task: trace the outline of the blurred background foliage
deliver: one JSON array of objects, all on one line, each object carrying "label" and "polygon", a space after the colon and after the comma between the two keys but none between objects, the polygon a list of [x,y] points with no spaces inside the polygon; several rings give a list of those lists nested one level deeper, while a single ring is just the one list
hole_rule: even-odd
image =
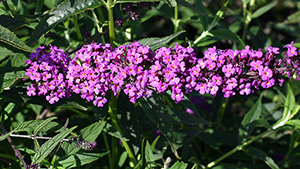
[{"label": "blurred background foliage", "polygon": [[[196,92],[189,94],[184,102],[175,104],[168,94],[157,96],[152,100],[143,100],[135,104],[130,103],[125,95],[121,94],[118,99],[118,117],[123,127],[123,135],[109,126],[104,128],[101,136],[94,135],[97,145],[91,152],[95,153],[108,152],[103,135],[114,136],[108,138],[109,142],[118,138],[128,138],[136,155],[140,154],[143,139],[156,143],[152,158],[148,159],[149,166],[162,168],[167,157],[173,158],[172,165],[176,162],[176,158],[169,145],[176,146],[182,162],[198,168],[216,159],[239,144],[239,137],[238,130],[245,115],[262,95],[262,105],[260,119],[265,119],[254,124],[252,135],[258,135],[266,130],[281,117],[288,88],[286,84],[282,88],[278,87],[267,90],[257,92],[249,96],[235,96],[227,100],[221,96],[200,95]],[[163,1],[144,3],[128,3],[124,0],[115,4],[114,9],[115,20],[121,20],[125,18],[122,25],[115,24],[116,39],[115,45],[142,39],[156,37],[162,38],[178,32],[180,35],[174,38],[168,45],[177,42],[185,46],[192,46],[199,57],[210,47],[215,46],[220,49],[241,49],[248,45],[255,49],[271,46],[281,47],[293,41],[295,46],[300,47],[299,39],[300,33],[300,2],[296,0],[235,0],[229,1],[220,20],[212,28],[206,36],[197,41],[201,34],[209,29],[223,5],[228,3],[224,0],[177,0],[178,8],[178,17],[174,8]],[[92,6],[69,16],[46,29],[39,34],[37,27],[49,13],[63,2],[62,0],[8,0],[0,2],[0,25],[12,32],[32,50],[42,45],[48,46],[52,44],[69,52],[72,58],[77,49],[84,44],[95,42],[109,43],[107,10],[103,4]],[[96,108],[75,95],[71,99],[65,99],[51,106],[43,97],[26,97],[26,87],[29,83],[24,74],[26,67],[25,60],[28,59],[31,51],[9,45],[3,38],[0,42],[0,70],[1,86],[0,101],[1,121],[8,131],[29,120],[45,119],[49,117],[57,117],[57,125],[61,128],[69,118],[69,126],[79,126],[75,131],[78,135],[86,127],[100,120],[105,121],[107,116],[108,106],[101,108]],[[262,156],[257,155],[259,151],[253,154],[250,150],[237,152],[213,168],[276,168],[276,165],[268,165],[271,157],[280,168],[299,168],[299,128],[287,125],[283,129],[265,138],[254,142],[252,146],[264,152]],[[0,141],[0,159],[9,159],[12,163],[11,168],[21,168],[22,164],[17,160],[12,149],[7,141]],[[31,139],[14,138],[14,142],[24,155],[25,161],[31,161],[35,145]],[[45,167],[55,166],[55,159],[66,157],[69,148],[66,142],[56,155],[50,154],[42,163]],[[123,168],[130,168],[126,152],[123,148],[119,148],[117,154],[116,167]],[[108,156],[104,156],[85,166],[87,168],[109,168]],[[147,111],[142,105],[148,105],[152,109],[157,109],[166,114],[161,114],[162,121],[151,119],[151,111]],[[297,102],[300,94],[299,82],[291,80],[290,85]],[[55,131],[39,132],[39,136],[53,136]],[[127,17],[130,11],[137,11],[138,17]],[[196,116],[186,113],[187,108],[192,109]],[[0,164],[3,168],[9,167],[6,162],[2,160]],[[162,124],[166,125],[159,132],[157,126]],[[161,133],[168,136],[155,140]],[[122,10],[128,6],[131,10]],[[5,79],[10,72],[10,79]],[[31,135],[32,131],[26,132],[22,132]]]}]

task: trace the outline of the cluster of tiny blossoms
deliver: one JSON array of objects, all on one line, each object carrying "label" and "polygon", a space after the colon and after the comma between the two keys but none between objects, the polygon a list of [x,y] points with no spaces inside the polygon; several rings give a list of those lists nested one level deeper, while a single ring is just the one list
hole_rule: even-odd
[{"label": "cluster of tiny blossoms", "polygon": [[228,98],[237,94],[244,95],[248,95],[261,88],[269,88],[276,84],[283,85],[284,79],[280,76],[287,75],[289,79],[296,73],[296,80],[300,80],[300,66],[297,48],[293,46],[293,42],[283,47],[288,50],[282,53],[282,58],[278,59],[277,56],[281,55],[278,47],[267,47],[265,54],[260,50],[253,50],[248,46],[241,50],[234,50],[228,49],[224,50],[216,49],[216,47],[210,48],[204,52],[204,57],[197,58],[192,48],[183,46],[176,44],[170,47],[163,47],[153,52],[149,46],[145,46],[137,42],[120,46],[114,49],[108,44],[99,44],[93,43],[82,47],[76,54],[72,60],[60,49],[50,46],[50,54],[42,47],[38,48],[36,53],[32,53],[30,58],[26,64],[31,66],[27,70],[26,74],[31,80],[37,82],[27,87],[29,96],[40,95],[46,95],[46,99],[52,104],[63,97],[69,97],[72,92],[79,94],[82,98],[93,102],[94,106],[102,107],[108,101],[105,97],[108,92],[112,91],[116,97],[121,90],[128,96],[130,101],[134,103],[140,97],[148,97],[154,92],[159,93],[172,92],[171,96],[177,103],[183,100],[185,94],[195,90],[202,94],[208,93],[215,96],[218,92],[222,92],[224,97]]},{"label": "cluster of tiny blossoms", "polygon": [[30,59],[26,61],[28,67],[30,64],[30,66],[25,73],[31,80],[37,82],[27,87],[27,95],[31,96],[38,95],[45,95],[48,102],[52,104],[56,102],[61,98],[66,97],[70,97],[72,92],[70,86],[66,80],[66,73],[69,68],[68,66],[71,59],[66,53],[64,53],[62,49],[59,49],[50,45],[50,54],[46,51],[45,47],[40,47],[36,49],[36,53],[31,53]]}]

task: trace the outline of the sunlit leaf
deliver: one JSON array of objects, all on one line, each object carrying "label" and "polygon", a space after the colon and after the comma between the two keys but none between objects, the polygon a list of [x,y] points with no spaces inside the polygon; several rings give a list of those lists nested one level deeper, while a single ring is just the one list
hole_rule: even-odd
[{"label": "sunlit leaf", "polygon": [[49,118],[45,120],[44,120],[34,129],[33,133],[36,134],[51,121],[57,119],[57,117],[53,117]]},{"label": "sunlit leaf", "polygon": [[33,49],[28,46],[22,41],[12,32],[6,28],[0,25],[0,42],[6,43],[7,44],[11,46],[27,52],[36,52]]},{"label": "sunlit leaf", "polygon": [[171,165],[173,166],[169,168],[171,169],[186,169],[188,165],[187,163],[176,161],[175,164]]},{"label": "sunlit leaf", "polygon": [[66,0],[53,9],[47,14],[42,18],[37,27],[36,27],[27,43],[30,46],[34,44],[38,39],[49,31],[57,25],[71,16],[84,11],[92,9],[98,7],[102,5],[102,1],[100,0]]},{"label": "sunlit leaf", "polygon": [[[33,120],[29,121],[26,121],[19,125],[14,129],[15,132],[19,132],[23,131],[32,132],[35,130],[36,130],[37,126],[38,126],[44,121],[42,120]],[[54,122],[50,122],[48,123],[41,128],[41,129],[39,130],[44,132],[49,130],[53,128],[58,126],[58,123]]]},{"label": "sunlit leaf", "polygon": [[285,123],[296,127],[299,129],[300,129],[300,119],[292,119],[288,121]]},{"label": "sunlit leaf", "polygon": [[0,141],[2,141],[8,137],[13,131],[11,131],[5,134],[6,135],[1,135],[0,137]]},{"label": "sunlit leaf", "polygon": [[33,156],[32,160],[32,164],[39,163],[45,159],[52,151],[61,141],[63,139],[71,133],[76,127],[77,126],[73,127],[56,135],[51,139],[45,142],[40,148],[38,152]]}]

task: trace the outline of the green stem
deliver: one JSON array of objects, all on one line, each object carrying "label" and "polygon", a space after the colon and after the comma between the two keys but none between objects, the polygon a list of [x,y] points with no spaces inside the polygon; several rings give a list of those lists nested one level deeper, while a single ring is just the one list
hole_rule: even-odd
[{"label": "green stem", "polygon": [[[117,99],[112,93],[111,102],[112,103],[110,103],[108,112],[111,118],[112,125],[114,126],[116,130],[120,132],[121,135],[123,135],[120,125],[118,122],[117,117],[116,119],[117,111]],[[137,164],[137,159],[136,161],[135,157],[128,144],[126,141],[121,139],[121,141],[124,147],[128,154],[130,159],[134,166]]]},{"label": "green stem", "polygon": [[174,8],[174,33],[177,33],[178,31],[178,6],[177,4]]},{"label": "green stem", "polygon": [[81,42],[79,43],[83,44],[83,37],[80,30],[77,20],[77,16],[75,15],[72,16],[74,26],[75,26],[76,31],[78,38]]},{"label": "green stem", "polygon": [[201,41],[204,37],[206,37],[209,32],[208,29],[207,31],[203,31],[201,34],[193,43],[196,44]]},{"label": "green stem", "polygon": [[215,160],[210,163],[205,167],[206,169],[211,168],[229,156],[238,151],[243,149],[244,147],[261,138],[266,137],[274,133],[276,131],[274,130],[268,130],[264,132],[259,135],[258,135],[252,139],[248,141],[243,143],[243,144],[237,146],[233,149],[222,156],[216,160]]},{"label": "green stem", "polygon": [[[102,133],[104,140],[105,146],[107,150],[110,150],[108,142],[107,137],[104,131],[103,134]],[[113,166],[112,155],[108,155],[109,162],[110,168],[113,168],[114,164]]]},{"label": "green stem", "polygon": [[112,0],[107,0],[107,5],[108,15],[108,19],[109,33],[110,43],[112,47],[114,47],[115,35],[114,24],[113,11],[113,7],[114,5]]},{"label": "green stem", "polygon": [[[101,7],[98,7],[97,10],[98,16],[100,20],[100,23],[98,24],[103,24],[105,21],[104,16],[102,12]],[[106,43],[105,40],[104,36],[101,36],[102,43],[105,44]],[[102,34],[102,31],[101,32]]]}]

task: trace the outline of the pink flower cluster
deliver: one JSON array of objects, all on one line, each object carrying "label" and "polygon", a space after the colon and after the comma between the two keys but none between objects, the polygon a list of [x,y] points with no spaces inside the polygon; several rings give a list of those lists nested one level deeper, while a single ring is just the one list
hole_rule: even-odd
[{"label": "pink flower cluster", "polygon": [[195,90],[202,94],[208,93],[212,95],[222,92],[227,99],[237,93],[241,95],[248,95],[261,88],[269,88],[277,84],[282,85],[284,81],[281,75],[287,75],[288,79],[296,73],[298,81],[300,78],[300,66],[297,48],[293,47],[293,43],[286,45],[287,50],[281,54],[284,56],[281,60],[276,58],[280,53],[278,48],[269,46],[264,54],[261,50],[251,50],[249,46],[242,50],[220,50],[215,47],[211,48],[204,52],[204,58],[197,58],[192,48],[183,46],[176,44],[170,47],[163,47],[153,52],[149,46],[144,46],[136,41],[130,44],[120,46],[114,49],[108,44],[92,44],[83,46],[76,54],[72,60],[60,49],[50,46],[50,54],[42,47],[38,48],[36,53],[32,53],[30,58],[26,64],[31,66],[27,70],[26,74],[31,80],[37,82],[27,87],[29,96],[40,95],[46,95],[46,99],[52,104],[61,98],[70,96],[72,92],[79,94],[82,98],[92,102],[96,106],[101,107],[108,101],[105,97],[108,92],[112,91],[116,97],[119,92],[123,91],[133,103],[140,97],[149,97],[153,91],[160,94],[170,90],[172,99],[178,102],[182,101],[185,94]]},{"label": "pink flower cluster", "polygon": [[36,84],[32,84],[29,86],[27,86],[27,95],[31,96],[38,95],[45,95],[47,100],[51,104],[57,102],[60,98],[67,97],[71,96],[72,91],[69,85],[66,80],[66,73],[69,68],[68,66],[71,59],[66,53],[64,53],[62,49],[59,49],[50,45],[50,53],[46,52],[45,47],[40,47],[36,49],[36,53],[31,53],[30,59],[26,61],[27,65],[31,66],[26,70],[25,75],[27,75],[31,80],[36,82]]}]

